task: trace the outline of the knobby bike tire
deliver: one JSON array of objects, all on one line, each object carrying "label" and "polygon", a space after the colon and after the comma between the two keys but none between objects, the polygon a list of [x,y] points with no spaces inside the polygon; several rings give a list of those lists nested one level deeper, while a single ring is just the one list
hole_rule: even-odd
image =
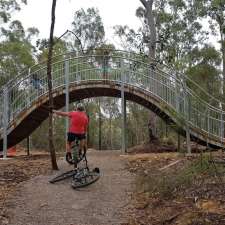
[{"label": "knobby bike tire", "polygon": [[73,170],[72,170],[65,172],[55,177],[48,181],[51,183],[54,183],[60,181],[71,177],[75,175],[74,174],[77,172]]},{"label": "knobby bike tire", "polygon": [[76,179],[76,178],[72,180],[71,185],[74,189],[85,187],[97,181],[100,177],[100,173],[99,172],[95,172],[93,171],[91,172],[90,172],[83,177],[79,179]]},{"label": "knobby bike tire", "polygon": [[[84,153],[78,156],[76,164],[77,163],[78,163],[84,159],[86,155],[86,150]],[[74,160],[75,159],[70,159],[67,157],[66,156],[66,160],[69,164],[73,165],[75,163]]]}]

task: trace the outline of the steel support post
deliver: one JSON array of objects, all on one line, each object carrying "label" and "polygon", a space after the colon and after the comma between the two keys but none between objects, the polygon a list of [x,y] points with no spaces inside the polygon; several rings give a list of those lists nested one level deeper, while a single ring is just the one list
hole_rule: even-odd
[{"label": "steel support post", "polygon": [[4,107],[3,112],[3,158],[7,158],[7,149],[8,145],[7,140],[7,136],[8,120],[8,91],[6,86],[3,91],[3,98],[4,98],[3,100],[4,104],[3,102]]},{"label": "steel support post", "polygon": [[221,145],[223,143],[224,135],[224,129],[223,116],[223,112],[221,109]]},{"label": "steel support post", "polygon": [[30,73],[31,75],[31,70],[29,67],[28,74],[28,78],[29,76],[28,81],[29,82],[28,89],[28,93],[27,100],[28,104],[27,106],[28,108],[31,104],[31,98],[30,100],[31,92],[31,82],[30,78],[31,80]]},{"label": "steel support post", "polygon": [[[124,74],[122,74],[122,78],[121,91],[121,101],[122,117],[122,153],[126,153],[126,102],[124,90],[124,82],[125,78]],[[122,68],[122,63],[121,66]]]},{"label": "steel support post", "polygon": [[186,126],[186,137],[187,151],[188,155],[192,154],[191,153],[191,145],[190,136],[190,132],[188,124]]},{"label": "steel support post", "polygon": [[208,140],[209,138],[209,110],[207,107],[207,118],[206,116],[207,122],[207,135],[206,146],[208,150],[209,148]]},{"label": "steel support post", "polygon": [[175,103],[177,113],[180,113],[179,100],[180,93],[178,84],[177,83],[176,81],[175,85],[176,85],[175,89],[176,87],[175,91],[176,89]]},{"label": "steel support post", "polygon": [[79,70],[78,57],[78,52],[76,52],[76,79],[75,77],[76,81],[75,79],[76,82],[80,82],[81,78],[79,74]]},{"label": "steel support post", "polygon": [[[187,91],[184,92],[186,92],[185,99],[185,107],[186,123],[186,138],[187,154],[190,155],[191,153],[191,145],[190,134],[189,123],[190,115],[189,117],[190,109],[190,103],[188,101]],[[186,90],[186,86],[185,84],[185,88]]]},{"label": "steel support post", "polygon": [[126,101],[124,91],[124,86],[122,83],[121,94],[121,101],[122,117],[122,153],[126,153]]},{"label": "steel support post", "polygon": [[[67,59],[65,62],[65,109],[67,113],[69,110],[69,62]],[[67,137],[67,133],[69,129],[69,121],[67,117],[66,120],[66,139]]]}]

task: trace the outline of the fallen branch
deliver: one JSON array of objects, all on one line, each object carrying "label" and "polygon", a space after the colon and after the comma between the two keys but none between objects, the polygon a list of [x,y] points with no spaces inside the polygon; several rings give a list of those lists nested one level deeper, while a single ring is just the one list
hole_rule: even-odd
[{"label": "fallen branch", "polygon": [[174,162],[159,169],[161,171],[170,167],[184,160],[178,160]]}]

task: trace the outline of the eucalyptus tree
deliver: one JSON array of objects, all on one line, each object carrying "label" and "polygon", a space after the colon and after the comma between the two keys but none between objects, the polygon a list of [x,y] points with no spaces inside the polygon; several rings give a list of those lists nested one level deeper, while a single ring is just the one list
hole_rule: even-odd
[{"label": "eucalyptus tree", "polygon": [[17,11],[21,9],[20,3],[27,4],[27,0],[19,0],[21,1],[15,0],[0,0],[0,18],[2,21],[2,22],[6,23],[11,19],[11,15],[13,11]]},{"label": "eucalyptus tree", "polygon": [[[221,62],[221,58],[219,52],[212,46],[206,45],[202,48],[197,48],[197,47],[193,50],[189,56],[189,63],[190,65],[186,71],[186,74],[194,81],[199,84],[201,84],[201,88],[203,88],[205,92],[199,91],[199,90],[195,88],[195,92],[203,99],[218,107],[219,107],[218,102],[216,103],[213,98],[209,100],[209,95],[203,93],[212,93],[213,93],[215,97],[220,98],[221,96],[221,90],[219,87],[221,86],[220,67]],[[192,88],[192,82],[187,85],[191,88]]]},{"label": "eucalyptus tree", "polygon": [[0,32],[2,40],[1,39],[0,46],[1,51],[0,54],[0,73],[1,75],[0,80],[0,84],[3,84],[21,72],[26,68],[32,66],[35,62],[34,56],[35,48],[32,44],[32,38],[38,35],[39,31],[35,28],[29,28],[25,30],[21,22],[16,20],[10,23],[8,28],[1,28]]},{"label": "eucalyptus tree", "polygon": [[127,134],[129,143],[128,146],[129,147],[140,144],[144,142],[146,142],[150,139],[148,136],[148,127],[146,123],[147,119],[148,121],[149,115],[148,110],[137,104],[132,102],[128,102],[127,122]]},{"label": "eucalyptus tree", "polygon": [[[53,59],[51,60],[58,60],[63,58],[63,54],[68,52],[67,44],[66,41],[59,39],[55,37],[53,39],[54,46],[53,47],[52,53]],[[38,41],[37,39],[36,46],[38,50],[38,52],[36,55],[38,62],[42,62],[47,60],[48,54],[48,39],[39,39]]]},{"label": "eucalyptus tree", "polygon": [[114,34],[120,38],[118,45],[122,47],[122,49],[129,51],[140,52],[140,53],[144,52],[143,38],[142,35],[142,28],[138,28],[138,30],[136,31],[126,25],[117,25],[113,27],[114,31]]},{"label": "eucalyptus tree", "polygon": [[59,169],[58,168],[56,160],[55,147],[54,149],[53,138],[53,121],[52,110],[54,106],[53,100],[52,87],[52,69],[51,65],[52,61],[53,45],[54,45],[53,39],[55,23],[55,17],[56,1],[58,0],[54,0],[52,1],[51,18],[51,24],[50,31],[48,55],[47,66],[47,74],[48,86],[49,104],[50,111],[49,114],[49,148],[51,156],[52,168],[55,170]]},{"label": "eucalyptus tree", "polygon": [[193,12],[199,16],[199,17],[204,19],[208,22],[210,31],[211,30],[212,35],[219,37],[220,50],[222,57],[222,66],[223,86],[223,93],[225,97],[225,0],[198,0],[200,1],[196,1],[192,8]]},{"label": "eucalyptus tree", "polygon": [[105,100],[102,103],[102,108],[103,112],[105,115],[107,119],[109,125],[108,127],[108,131],[107,140],[109,144],[108,145],[110,148],[111,150],[113,147],[113,120],[115,120],[115,118],[119,117],[119,102],[114,98],[110,98],[108,97],[103,99]]},{"label": "eucalyptus tree", "polygon": [[143,8],[139,8],[137,11],[137,15],[144,18],[144,24],[143,22],[144,27],[143,27],[145,31],[145,35],[143,36],[144,40],[143,41],[148,43],[149,55],[150,58],[155,59],[156,49],[157,34],[156,33],[156,19],[155,15],[153,11],[153,6],[154,0],[140,0],[140,1],[144,7],[144,10]]},{"label": "eucalyptus tree", "polygon": [[[203,41],[205,37],[205,33],[201,31],[202,26],[197,20],[197,16],[192,13],[190,9],[192,4],[191,1],[173,0],[174,1],[144,0],[140,0],[143,7],[139,7],[136,12],[136,16],[142,21],[142,27],[138,29],[137,33],[127,27],[116,27],[116,32],[121,37],[125,37],[127,42],[135,48],[140,45],[139,49],[149,56],[150,61],[156,59],[161,62],[171,63],[184,72],[188,65],[188,56],[191,51]],[[154,68],[149,71],[149,76],[155,76]],[[154,116],[150,115],[150,122]],[[148,132],[152,133],[151,128]]]},{"label": "eucalyptus tree", "polygon": [[82,8],[74,13],[74,20],[72,23],[72,31],[73,33],[71,34],[72,44],[69,46],[74,50],[87,50],[96,48],[102,44],[103,44],[105,36],[104,25],[103,25],[101,17],[100,17],[98,9],[94,8],[88,8],[86,11]]}]

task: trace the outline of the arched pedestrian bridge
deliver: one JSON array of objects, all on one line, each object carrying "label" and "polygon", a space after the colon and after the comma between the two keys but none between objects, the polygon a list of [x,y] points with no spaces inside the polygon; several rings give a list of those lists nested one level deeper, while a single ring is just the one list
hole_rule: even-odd
[{"label": "arched pedestrian bridge", "polygon": [[[92,97],[103,96],[121,97],[122,92],[126,100],[130,100],[146,107],[154,112],[168,123],[173,124],[175,129],[183,135],[189,132],[192,140],[197,141],[202,144],[208,144],[212,147],[219,148],[224,146],[224,111],[221,110],[222,103],[209,96],[206,98],[213,100],[213,106],[203,100],[191,90],[201,88],[188,78],[164,65],[158,64],[154,61],[150,62],[147,58],[142,55],[128,52],[112,50],[94,50],[88,53],[82,54],[69,53],[55,57],[52,64],[52,81],[54,101],[55,108],[62,108],[65,104],[65,96],[68,89],[70,102]],[[15,145],[26,137],[36,129],[48,116],[48,90],[46,65],[44,62],[33,67],[18,76],[6,84],[0,91],[0,150],[4,149],[2,144],[6,142],[8,147]],[[202,89],[202,94],[207,95]]]}]

